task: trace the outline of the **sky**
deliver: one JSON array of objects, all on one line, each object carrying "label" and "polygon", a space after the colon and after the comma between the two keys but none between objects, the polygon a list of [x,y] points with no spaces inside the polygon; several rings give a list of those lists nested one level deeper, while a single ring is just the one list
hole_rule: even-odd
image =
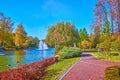
[{"label": "sky", "polygon": [[89,26],[93,19],[94,13],[93,14],[95,3],[98,1],[96,0],[0,0],[0,12],[4,13],[4,16],[10,16],[12,20],[14,23],[14,30],[15,30],[18,24],[21,23],[22,23],[26,31],[28,36],[38,37],[40,39],[45,39],[48,29],[49,26],[54,25],[58,22],[65,21],[65,22],[68,21],[74,24],[78,30],[79,30],[85,27],[89,33]]}]

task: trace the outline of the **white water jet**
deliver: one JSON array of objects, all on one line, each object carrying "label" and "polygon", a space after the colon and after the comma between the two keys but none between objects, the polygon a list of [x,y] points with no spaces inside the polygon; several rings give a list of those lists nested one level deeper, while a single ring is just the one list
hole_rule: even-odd
[{"label": "white water jet", "polygon": [[40,39],[39,45],[38,49],[39,48],[38,50],[47,50],[48,48],[48,46],[44,43],[46,42],[44,42],[41,40]]}]

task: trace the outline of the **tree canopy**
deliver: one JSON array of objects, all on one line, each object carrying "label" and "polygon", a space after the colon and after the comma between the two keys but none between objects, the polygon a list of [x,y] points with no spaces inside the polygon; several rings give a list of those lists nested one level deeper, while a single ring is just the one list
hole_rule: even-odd
[{"label": "tree canopy", "polygon": [[39,40],[36,36],[35,38],[31,37],[31,40],[28,41],[29,37],[28,38],[27,33],[24,29],[24,28],[23,24],[18,24],[17,29],[16,29],[14,34],[13,30],[13,26],[14,24],[10,17],[5,17],[3,13],[0,12],[0,47],[5,47],[3,48],[8,47],[15,47],[13,46],[22,47],[37,47],[39,42]]},{"label": "tree canopy", "polygon": [[79,36],[78,31],[75,27],[74,25],[69,22],[60,22],[54,25],[49,27],[47,36],[46,37],[46,43],[50,46],[60,45],[64,45],[68,46],[74,43],[77,43],[79,40]]},{"label": "tree canopy", "polygon": [[81,41],[85,40],[83,39],[88,40],[89,35],[88,34],[86,30],[86,28],[82,28],[84,29],[80,29],[79,34],[80,38],[80,42]]},{"label": "tree canopy", "polygon": [[19,24],[17,27],[16,31],[15,32],[15,45],[19,47],[20,47],[21,45],[22,47],[25,42],[26,38],[27,34],[26,36],[27,33],[26,33],[22,24]]}]

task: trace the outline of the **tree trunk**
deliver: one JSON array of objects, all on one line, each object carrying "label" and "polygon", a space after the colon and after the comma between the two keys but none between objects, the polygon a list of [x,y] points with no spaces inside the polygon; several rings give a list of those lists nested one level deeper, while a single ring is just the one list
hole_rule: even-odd
[{"label": "tree trunk", "polygon": [[111,19],[111,31],[112,35],[114,32],[113,23],[113,19]]}]

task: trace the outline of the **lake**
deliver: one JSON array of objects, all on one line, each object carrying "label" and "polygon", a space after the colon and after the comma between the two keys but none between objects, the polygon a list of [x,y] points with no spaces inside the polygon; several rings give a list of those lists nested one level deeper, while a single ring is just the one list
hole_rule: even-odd
[{"label": "lake", "polygon": [[22,50],[10,51],[0,52],[0,71],[6,70],[7,69],[16,67],[20,65],[21,64],[27,64],[38,61],[51,57],[55,56],[54,55],[54,48],[49,48],[48,50],[42,51],[41,51],[36,48],[32,48],[34,49]]}]

